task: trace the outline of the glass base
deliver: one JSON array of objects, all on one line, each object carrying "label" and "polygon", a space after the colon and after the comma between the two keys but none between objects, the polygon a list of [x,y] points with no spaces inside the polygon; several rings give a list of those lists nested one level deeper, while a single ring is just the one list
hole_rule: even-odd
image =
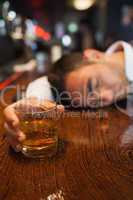
[{"label": "glass base", "polygon": [[54,156],[57,152],[57,145],[58,147],[57,143],[51,145],[40,147],[35,147],[23,145],[21,152],[27,157],[32,158],[48,158]]}]

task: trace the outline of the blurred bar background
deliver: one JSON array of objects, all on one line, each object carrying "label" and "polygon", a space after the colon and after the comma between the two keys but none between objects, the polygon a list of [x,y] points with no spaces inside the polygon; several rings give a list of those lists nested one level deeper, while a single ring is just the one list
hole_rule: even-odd
[{"label": "blurred bar background", "polygon": [[133,43],[133,0],[18,0],[8,0],[10,1],[1,0],[0,3],[0,82],[2,83],[14,73],[19,73],[25,71],[31,71],[36,68],[37,72],[40,74],[46,74],[50,63],[56,62],[63,54],[75,51],[82,51],[87,48],[96,48],[104,51],[109,45],[118,40],[124,40]]}]

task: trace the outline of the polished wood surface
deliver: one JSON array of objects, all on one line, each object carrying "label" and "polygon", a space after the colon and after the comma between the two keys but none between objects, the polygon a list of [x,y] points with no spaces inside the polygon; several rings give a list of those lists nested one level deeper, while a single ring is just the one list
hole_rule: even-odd
[{"label": "polished wood surface", "polygon": [[[10,149],[5,137],[4,134],[2,115],[2,109],[1,107],[0,150],[0,200],[54,200],[58,199],[63,200],[133,200],[133,121],[116,109],[105,110],[94,113],[85,114],[69,112],[60,120],[59,129],[59,136],[60,138],[58,152],[56,156],[50,159],[38,160],[26,158],[19,153],[15,153]],[[9,99],[13,99],[11,93],[6,95]]]}]

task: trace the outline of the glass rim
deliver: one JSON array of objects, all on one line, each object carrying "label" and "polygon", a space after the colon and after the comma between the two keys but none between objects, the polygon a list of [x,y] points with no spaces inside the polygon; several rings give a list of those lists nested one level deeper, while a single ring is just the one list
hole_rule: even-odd
[{"label": "glass rim", "polygon": [[49,113],[50,111],[54,111],[55,110],[56,112],[57,108],[57,103],[56,105],[51,108],[50,108],[46,110],[39,111],[35,111],[31,110],[32,111],[27,111],[22,109],[22,110],[16,107],[14,107],[15,111],[20,112],[18,113],[30,114],[34,115],[32,114],[38,114]]}]

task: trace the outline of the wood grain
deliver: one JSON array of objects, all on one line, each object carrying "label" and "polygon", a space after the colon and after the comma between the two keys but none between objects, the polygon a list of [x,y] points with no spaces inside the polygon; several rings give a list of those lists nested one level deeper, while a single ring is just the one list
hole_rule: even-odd
[{"label": "wood grain", "polygon": [[0,144],[0,200],[47,200],[50,194],[57,194],[61,190],[64,200],[132,200],[133,198],[133,122],[125,115],[114,109],[107,112],[106,118],[99,118],[99,111],[86,117],[81,114],[79,115],[70,114],[61,119],[59,125],[59,135],[60,139],[58,152],[56,156],[50,159],[38,160],[26,158],[19,153],[14,153],[9,147],[3,134],[4,130],[2,126],[3,122],[1,113]]}]

